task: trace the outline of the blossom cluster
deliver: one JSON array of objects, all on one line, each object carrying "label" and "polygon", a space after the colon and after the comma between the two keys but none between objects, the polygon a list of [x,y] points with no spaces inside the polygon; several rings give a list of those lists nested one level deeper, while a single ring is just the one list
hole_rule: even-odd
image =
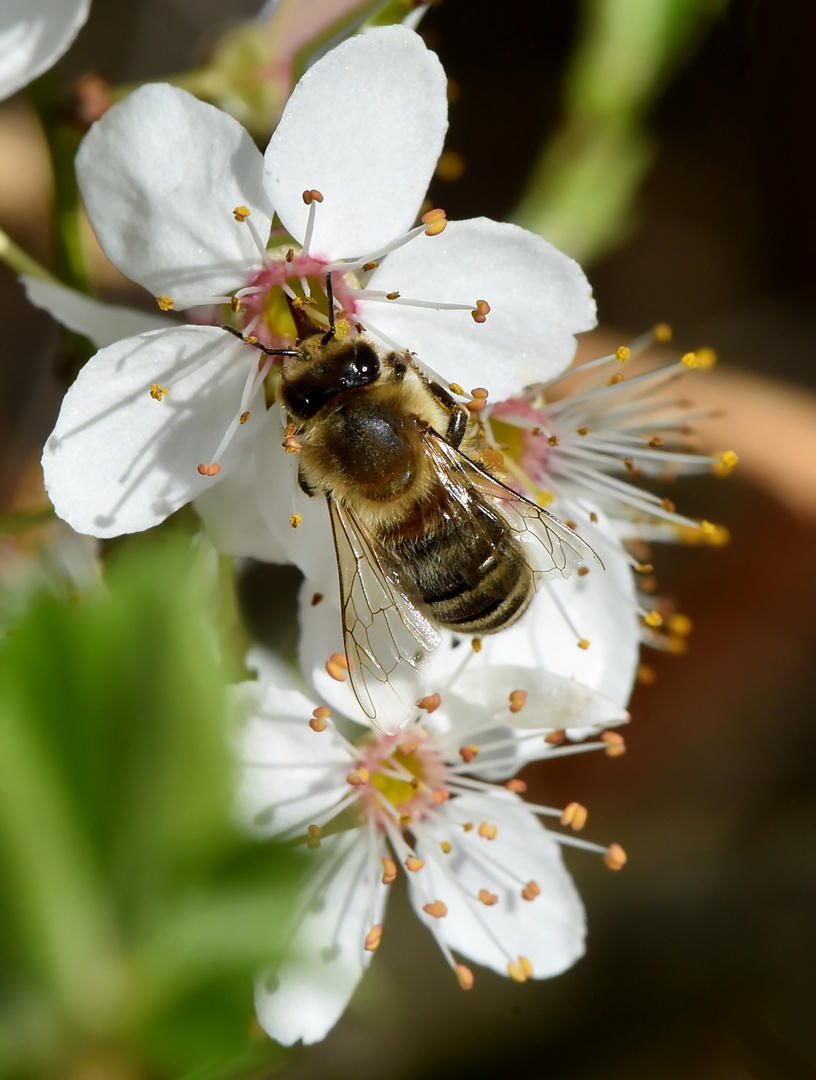
[{"label": "blossom cluster", "polygon": [[[448,129],[443,67],[414,31],[400,26],[370,30],[342,43],[309,69],[295,89],[264,154],[235,119],[170,85],[145,85],[104,115],[85,137],[76,161],[79,184],[95,233],[111,262],[158,301],[155,314],[110,308],[55,284],[28,278],[28,297],[100,346],[69,390],[42,459],[46,486],[58,514],[80,532],[103,538],[150,529],[191,501],[215,544],[224,554],[295,564],[302,572],[298,678],[274,656],[251,654],[258,681],[238,688],[239,812],[253,834],[307,845],[314,865],[280,965],[258,977],[256,1002],[260,1023],[281,1043],[321,1039],[341,1015],[381,938],[386,896],[398,873],[405,873],[415,913],[432,933],[463,990],[474,984],[473,962],[520,982],[559,974],[584,951],[585,913],[559,853],[564,844],[596,852],[615,870],[626,862],[622,848],[577,839],[587,813],[577,802],[557,809],[528,803],[518,771],[529,763],[594,750],[617,756],[643,638],[660,641],[661,615],[637,584],[646,567],[637,544],[714,528],[682,517],[668,501],[632,485],[634,478],[732,466],[733,454],[709,459],[684,450],[688,410],[655,392],[702,359],[693,353],[666,367],[625,375],[646,340],[574,369],[575,335],[596,325],[591,288],[579,265],[534,233],[484,219],[453,221],[423,201]],[[440,629],[420,671],[421,687],[400,730],[372,728],[351,687],[328,502],[297,483],[301,432],[274,400],[307,318],[317,333],[371,341],[379,354],[408,354],[423,378],[465,409],[482,471],[492,469],[526,506],[553,513],[596,554],[569,577],[543,580],[524,615],[501,632],[474,639]],[[578,374],[579,389],[563,394],[558,384]]]}]

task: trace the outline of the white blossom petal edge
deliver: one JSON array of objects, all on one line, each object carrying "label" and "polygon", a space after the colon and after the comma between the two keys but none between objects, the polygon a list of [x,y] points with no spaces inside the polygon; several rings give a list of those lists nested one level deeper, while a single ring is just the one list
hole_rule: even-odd
[{"label": "white blossom petal edge", "polygon": [[9,96],[51,67],[67,50],[87,19],[90,7],[90,0],[17,0],[4,0],[0,7],[0,100]]}]

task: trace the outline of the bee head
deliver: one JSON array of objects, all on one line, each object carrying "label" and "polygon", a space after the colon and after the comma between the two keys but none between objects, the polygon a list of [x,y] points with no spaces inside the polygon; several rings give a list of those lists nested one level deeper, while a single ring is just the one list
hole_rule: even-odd
[{"label": "bee head", "polygon": [[280,391],[281,402],[291,415],[302,420],[312,419],[322,407],[342,392],[361,388],[375,383],[380,375],[380,361],[374,346],[363,337],[326,340],[321,334],[316,333],[299,342],[298,353],[284,368]]}]

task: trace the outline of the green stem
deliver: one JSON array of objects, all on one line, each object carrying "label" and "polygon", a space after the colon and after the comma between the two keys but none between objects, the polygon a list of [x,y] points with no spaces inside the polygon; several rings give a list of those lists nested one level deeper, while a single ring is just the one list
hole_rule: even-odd
[{"label": "green stem", "polygon": [[52,283],[58,283],[57,279],[50,272],[12,240],[4,230],[0,229],[0,259],[16,274],[32,277]]}]

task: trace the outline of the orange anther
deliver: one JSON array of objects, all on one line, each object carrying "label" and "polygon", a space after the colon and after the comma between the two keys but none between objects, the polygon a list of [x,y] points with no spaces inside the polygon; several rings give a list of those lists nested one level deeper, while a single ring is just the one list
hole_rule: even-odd
[{"label": "orange anther", "polygon": [[426,226],[425,235],[432,236],[440,234],[447,227],[447,221],[446,212],[440,208],[435,208],[422,215],[421,220],[422,224]]},{"label": "orange anther", "polygon": [[477,413],[483,410],[487,404],[487,400],[483,398],[475,398],[465,403],[465,406],[468,411],[472,413]]},{"label": "orange anther", "polygon": [[417,707],[429,713],[432,713],[438,709],[441,704],[441,696],[438,692],[424,697],[417,702]]},{"label": "orange anther", "polygon": [[219,474],[221,470],[220,466],[216,463],[207,464],[203,463],[196,468],[199,474],[211,477]]},{"label": "orange anther", "polygon": [[370,776],[369,772],[365,767],[361,766],[346,775],[346,782],[353,787],[362,786],[369,782]]},{"label": "orange anther", "polygon": [[528,786],[525,781],[518,778],[514,778],[506,782],[505,787],[509,790],[516,793],[521,793],[526,792]]},{"label": "orange anther", "polygon": [[622,847],[618,843],[613,843],[609,846],[607,854],[604,857],[604,861],[608,868],[615,871],[621,870],[628,860],[626,853]]},{"label": "orange anther", "polygon": [[474,308],[471,313],[474,320],[477,324],[481,324],[485,322],[487,316],[490,312],[490,306],[485,300],[478,300]]},{"label": "orange anther", "polygon": [[250,411],[245,411],[240,415],[239,421],[242,425],[246,424],[250,418]]},{"label": "orange anther", "polygon": [[364,947],[365,951],[374,952],[379,946],[381,941],[383,929],[381,925],[374,925],[365,938]]},{"label": "orange anther", "polygon": [[474,983],[474,977],[472,971],[466,966],[462,964],[456,964],[454,968],[460,987],[464,990],[470,990]]},{"label": "orange anther", "polygon": [[531,880],[522,888],[521,893],[522,898],[528,902],[533,900],[541,894],[540,886],[533,880]]},{"label": "orange anther", "polygon": [[442,901],[437,900],[433,902],[423,905],[423,911],[431,916],[435,918],[443,918],[447,913],[447,907]]},{"label": "orange anther", "polygon": [[325,731],[327,727],[326,720],[317,716],[313,716],[308,721],[310,728],[314,731],[318,733]]},{"label": "orange anther", "polygon": [[322,203],[323,199],[322,193],[316,189],[311,189],[304,191],[302,195],[303,201],[307,206],[313,202]]},{"label": "orange anther", "polygon": [[383,857],[382,860],[383,869],[382,884],[387,885],[391,884],[396,879],[397,873],[397,864],[391,857]]},{"label": "orange anther", "polygon": [[498,901],[498,896],[485,888],[481,888],[478,893],[478,898],[484,905],[489,906],[495,905]]},{"label": "orange anther", "polygon": [[433,793],[433,800],[436,805],[441,805],[450,800],[451,796],[450,791],[444,788],[438,788]]},{"label": "orange anther", "polygon": [[473,398],[485,400],[489,397],[489,391],[482,387],[477,387],[471,390],[471,395]]},{"label": "orange anther", "polygon": [[576,802],[571,802],[566,806],[559,822],[565,826],[571,826],[574,831],[580,831],[584,826],[588,816],[588,811],[583,805]]},{"label": "orange anther", "polygon": [[514,714],[520,712],[524,707],[528,696],[526,691],[522,690],[513,690],[509,696],[510,705],[509,706],[509,711]]},{"label": "orange anther", "polygon": [[325,668],[329,676],[334,680],[338,682],[344,682],[346,677],[347,665],[341,665],[332,659],[331,659],[325,663]]},{"label": "orange anther", "polygon": [[415,753],[418,748],[418,742],[414,740],[399,743],[396,748],[397,752],[404,756],[409,756]]},{"label": "orange anther", "polygon": [[412,872],[415,872],[421,869],[424,865],[424,860],[415,856],[409,856],[405,861],[405,865],[408,870]]},{"label": "orange anther", "polygon": [[497,827],[494,825],[486,822],[482,822],[479,827],[478,832],[480,837],[491,841],[497,837]]},{"label": "orange anther", "polygon": [[469,746],[464,746],[459,749],[459,754],[465,764],[470,764],[480,752],[480,748],[474,744]]},{"label": "orange anther", "polygon": [[562,729],[560,730],[554,731],[544,737],[544,741],[551,745],[557,745],[565,739],[566,735],[566,731]]},{"label": "orange anther", "polygon": [[[509,962],[507,965],[507,972],[509,977],[514,981],[521,983],[526,982],[529,977],[525,966],[522,962],[523,958],[520,957],[518,962]],[[529,960],[526,965],[529,967]]]},{"label": "orange anther", "polygon": [[623,755],[626,751],[625,741],[622,735],[615,731],[604,731],[600,736],[601,740],[607,743],[607,748],[605,752],[609,757],[615,757]]}]

